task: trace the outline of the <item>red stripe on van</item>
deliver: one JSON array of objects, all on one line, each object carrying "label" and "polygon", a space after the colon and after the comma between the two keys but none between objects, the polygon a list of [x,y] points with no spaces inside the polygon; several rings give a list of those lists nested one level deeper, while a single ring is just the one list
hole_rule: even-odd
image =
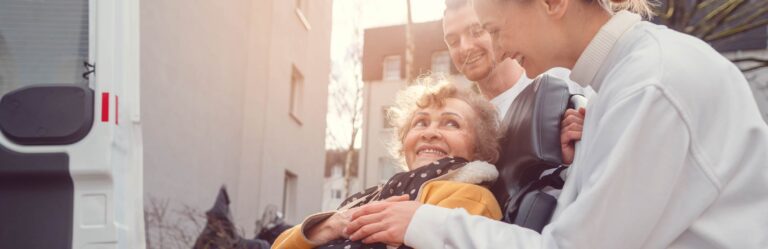
[{"label": "red stripe on van", "polygon": [[109,93],[105,92],[103,93],[102,94],[102,101],[101,120],[103,122],[108,122],[109,120]]}]

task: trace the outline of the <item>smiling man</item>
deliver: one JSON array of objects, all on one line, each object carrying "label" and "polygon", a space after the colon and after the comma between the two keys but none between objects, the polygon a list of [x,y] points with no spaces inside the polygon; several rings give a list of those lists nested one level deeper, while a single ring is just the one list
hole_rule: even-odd
[{"label": "smiling man", "polygon": [[[445,0],[446,8],[443,19],[444,39],[448,47],[451,59],[457,69],[468,79],[475,82],[485,98],[491,101],[498,111],[500,120],[504,120],[508,114],[508,109],[515,99],[533,80],[527,77],[525,71],[519,62],[524,62],[525,58],[518,54],[512,55],[495,52],[492,43],[491,36],[482,26],[472,4],[469,0]],[[563,130],[569,130],[562,133],[564,162],[571,163],[574,153],[573,143],[581,137],[580,127],[583,121],[585,111],[568,110],[564,116],[569,116],[569,120],[566,124],[574,126]],[[563,79],[567,82],[571,92],[582,94],[588,98],[595,97],[595,92],[590,87],[584,88],[568,79],[570,73],[567,69],[559,68],[548,69],[547,74]]]},{"label": "smiling man", "polygon": [[[443,19],[444,39],[449,51],[451,59],[456,68],[468,79],[476,83],[482,94],[496,106],[502,120],[507,113],[508,108],[520,92],[530,84],[533,80],[527,77],[523,68],[520,64],[525,58],[518,54],[513,55],[494,52],[490,33],[484,30],[472,5],[469,0],[447,0]],[[568,79],[569,70],[561,68],[552,68],[545,73],[566,80],[573,92],[581,92],[581,87]],[[594,96],[594,92],[590,87],[582,91],[588,97]]]},{"label": "smiling man", "polygon": [[458,70],[468,79],[475,82],[483,95],[492,102],[499,112],[501,119],[506,115],[507,109],[514,99],[532,80],[526,77],[524,70],[517,61],[509,58],[502,59],[501,54],[496,54],[493,49],[490,35],[483,29],[471,4],[465,0],[447,0],[443,22],[444,36],[452,61]]},{"label": "smiling man", "polygon": [[[499,114],[500,121],[507,119],[509,114],[509,108],[520,93],[534,81],[526,76],[525,71],[519,62],[524,62],[524,58],[518,54],[513,55],[498,53],[494,50],[491,35],[482,26],[473,6],[469,0],[445,0],[446,8],[443,19],[444,39],[449,51],[452,61],[458,70],[468,79],[475,82],[483,95],[494,104]],[[571,163],[576,150],[573,145],[581,136],[581,128],[585,111],[568,110],[565,116],[570,120],[564,120],[565,128],[561,135],[563,160],[567,164]],[[509,195],[504,182],[498,180],[493,188],[496,197],[502,206],[507,202]],[[589,98],[594,93],[589,89],[583,90],[577,84],[566,80],[572,92],[582,93],[586,91]],[[546,73],[560,78],[567,79],[569,72],[564,69],[553,69]],[[501,154],[512,149],[513,144],[501,144]],[[520,171],[517,175],[540,175],[542,172],[534,172]],[[521,177],[521,187],[536,179]],[[498,165],[505,165],[502,159]]]}]

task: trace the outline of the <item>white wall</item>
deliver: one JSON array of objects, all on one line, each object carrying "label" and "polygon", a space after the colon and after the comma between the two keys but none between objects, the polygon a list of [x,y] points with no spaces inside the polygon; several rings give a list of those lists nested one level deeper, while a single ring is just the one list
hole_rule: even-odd
[{"label": "white wall", "polygon": [[[325,121],[329,67],[331,0],[310,1],[308,19],[313,29],[307,30],[297,17],[292,1],[261,0],[257,1],[240,0],[216,1],[153,0],[141,2],[141,77],[144,138],[145,206],[149,205],[148,196],[170,198],[173,205],[187,204],[203,211],[211,207],[219,186],[226,184],[232,200],[232,211],[237,224],[245,229],[247,236],[252,236],[254,224],[267,204],[282,205],[284,173],[286,169],[298,175],[298,187],[296,217],[287,217],[289,222],[298,222],[305,216],[320,210],[324,157]],[[288,115],[292,64],[301,69],[305,79],[303,124],[299,125]]]},{"label": "white wall", "polygon": [[243,93],[249,57],[243,56],[248,44],[248,25],[250,2],[245,0],[235,1],[211,1],[192,4],[179,4],[183,1],[141,1],[141,89],[144,143],[145,196],[172,197],[175,202],[184,203],[205,209],[211,206],[219,185],[227,184],[232,198],[237,196],[238,169],[240,159],[244,102]]},{"label": "white wall", "polygon": [[[324,179],[323,192],[323,199],[322,210],[333,210],[337,209],[342,202],[346,199],[347,194],[345,190],[345,186],[344,177],[341,171],[343,165],[339,164],[334,166],[339,168],[339,171],[332,170],[331,176]],[[361,186],[361,182],[358,177],[350,177],[349,188],[349,195],[354,194],[363,190],[363,186]],[[337,190],[340,192],[340,197],[333,196],[332,193]]]},{"label": "white wall", "polygon": [[407,85],[402,81],[374,81],[372,82],[365,82],[365,87],[363,93],[364,104],[363,109],[363,134],[360,158],[359,162],[363,164],[361,173],[364,177],[363,184],[365,188],[379,184],[382,179],[385,180],[392,176],[380,175],[380,167],[379,158],[391,158],[388,147],[393,138],[393,129],[383,127],[385,117],[382,112],[382,108],[393,105],[395,97],[397,92],[403,89]]},{"label": "white wall", "polygon": [[[273,179],[283,179],[284,169],[299,174],[299,195],[297,199],[297,216],[287,218],[290,223],[299,223],[305,216],[320,210],[321,203],[325,152],[325,136],[328,87],[330,67],[330,46],[331,0],[309,1],[309,13],[307,17],[312,28],[308,32],[299,20],[292,6],[295,1],[282,1],[274,0],[272,10],[272,28],[268,34],[271,39],[267,65],[269,74],[267,78],[268,86],[265,90],[266,105],[265,114],[268,118],[263,132],[262,179],[259,194],[262,204],[267,203],[282,204],[282,193],[274,193],[283,186],[274,186]],[[300,69],[305,77],[302,124],[296,123],[289,115],[289,106],[291,70],[292,64]]]}]

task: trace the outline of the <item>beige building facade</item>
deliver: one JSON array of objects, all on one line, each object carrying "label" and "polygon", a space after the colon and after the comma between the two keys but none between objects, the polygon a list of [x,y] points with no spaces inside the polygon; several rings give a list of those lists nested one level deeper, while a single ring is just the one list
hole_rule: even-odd
[{"label": "beige building facade", "polygon": [[141,2],[141,87],[144,141],[144,170],[145,208],[167,201],[170,213],[188,206],[202,212],[211,207],[220,186],[225,185],[229,193],[231,208],[236,225],[244,231],[246,237],[253,237],[254,225],[267,205],[276,205],[290,223],[300,222],[304,217],[321,210],[327,101],[330,64],[331,0],[250,0],[210,1],[154,0]]}]

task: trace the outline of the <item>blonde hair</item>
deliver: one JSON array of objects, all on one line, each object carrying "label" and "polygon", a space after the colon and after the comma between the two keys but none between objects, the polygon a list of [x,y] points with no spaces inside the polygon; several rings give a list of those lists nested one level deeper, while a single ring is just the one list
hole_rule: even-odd
[{"label": "blonde hair", "polygon": [[468,121],[473,123],[475,137],[474,160],[479,160],[494,163],[499,159],[499,146],[498,141],[500,137],[498,116],[497,112],[491,103],[477,93],[466,88],[458,87],[441,76],[425,75],[420,77],[414,84],[399,92],[396,97],[395,105],[386,111],[390,122],[394,128],[393,141],[389,147],[391,153],[408,171],[404,156],[403,145],[405,137],[411,128],[410,124],[417,110],[434,106],[443,107],[447,99],[452,98],[463,101],[469,105],[476,114],[477,119]]},{"label": "blonde hair", "polygon": [[[660,5],[658,1],[659,0],[582,0],[592,4],[592,1],[597,1],[600,7],[601,7],[610,13],[613,14],[623,10],[638,14],[644,18],[650,19],[655,15],[654,8]],[[509,2],[509,0],[494,0],[497,2]]]},{"label": "blonde hair", "polygon": [[620,11],[625,10],[634,13],[638,14],[643,17],[647,19],[651,19],[655,14],[653,9],[658,6],[658,2],[655,0],[596,0],[601,7],[606,10],[613,14]]}]

